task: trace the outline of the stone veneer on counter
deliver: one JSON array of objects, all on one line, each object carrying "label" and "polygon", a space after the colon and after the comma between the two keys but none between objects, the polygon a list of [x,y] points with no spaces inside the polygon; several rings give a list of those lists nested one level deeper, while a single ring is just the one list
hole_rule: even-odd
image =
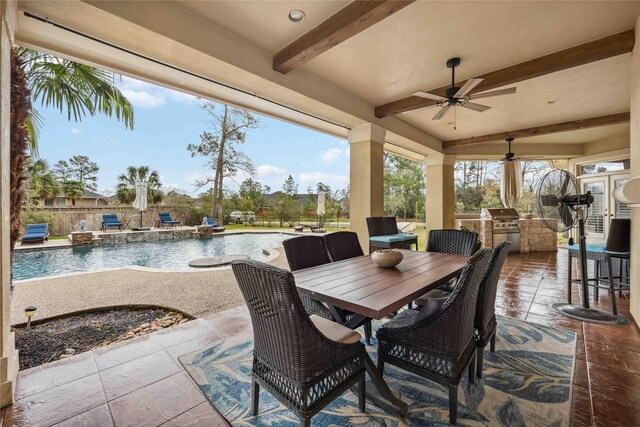
[{"label": "stone veneer on counter", "polygon": [[[532,219],[520,219],[520,232],[521,246],[520,253],[524,253],[550,251],[555,251],[557,248],[557,236],[555,232],[546,227],[542,221],[536,217]],[[455,228],[458,229],[463,226],[470,230],[478,233],[479,237],[483,244],[482,247],[492,248],[492,221],[488,220],[487,221],[476,218],[470,219],[456,219],[454,222]]]}]

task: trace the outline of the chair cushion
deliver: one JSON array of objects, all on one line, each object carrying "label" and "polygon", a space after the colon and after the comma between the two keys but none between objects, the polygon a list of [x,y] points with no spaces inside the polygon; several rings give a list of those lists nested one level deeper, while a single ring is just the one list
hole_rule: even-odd
[{"label": "chair cushion", "polygon": [[384,334],[386,332],[383,330],[406,327],[411,326],[416,323],[418,312],[417,310],[408,309],[399,313],[391,320],[382,325],[379,330]]},{"label": "chair cushion", "polygon": [[417,235],[401,233],[396,233],[398,234],[394,234],[385,236],[386,237],[391,237],[403,239],[400,241],[408,241],[417,240]]},{"label": "chair cushion", "polygon": [[316,315],[311,315],[310,319],[323,335],[333,341],[345,344],[353,344],[359,342],[361,338],[360,334],[340,324]]},{"label": "chair cushion", "polygon": [[447,298],[450,296],[450,292],[448,291],[443,290],[439,289],[435,289],[433,290],[428,292],[415,300],[415,304],[420,307],[425,305],[428,299],[435,298]]},{"label": "chair cushion", "polygon": [[416,318],[416,322],[428,321],[430,319],[436,316],[440,311],[443,304],[447,300],[448,296],[440,298],[428,298],[425,303],[420,310]]},{"label": "chair cushion", "polygon": [[[587,252],[593,252],[604,253],[605,251],[605,245],[603,244],[587,244],[586,247]],[[569,250],[577,250],[581,249],[579,244],[574,244],[572,245],[568,245],[565,247]]]},{"label": "chair cushion", "polygon": [[390,244],[388,243],[402,242],[406,240],[402,237],[398,237],[397,235],[389,235],[387,236],[373,236],[369,238],[370,243],[371,242],[376,242]]}]

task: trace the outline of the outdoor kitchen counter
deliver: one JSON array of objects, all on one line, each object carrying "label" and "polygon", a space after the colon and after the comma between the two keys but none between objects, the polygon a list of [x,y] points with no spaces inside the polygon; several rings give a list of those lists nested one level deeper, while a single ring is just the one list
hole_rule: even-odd
[{"label": "outdoor kitchen counter", "polygon": [[[546,227],[544,223],[537,217],[532,219],[520,219],[520,235],[521,253],[552,251],[557,250],[557,238],[556,233]],[[482,220],[478,217],[474,218],[454,219],[454,225],[457,230],[462,226],[479,234],[479,238],[483,243],[482,247],[492,248],[492,221],[488,220]]]}]

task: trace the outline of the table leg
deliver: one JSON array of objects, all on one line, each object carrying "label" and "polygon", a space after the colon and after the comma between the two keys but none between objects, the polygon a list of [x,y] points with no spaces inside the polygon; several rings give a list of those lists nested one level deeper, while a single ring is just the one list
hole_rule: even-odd
[{"label": "table leg", "polygon": [[[370,401],[391,414],[403,417],[408,412],[408,404],[395,395],[389,387],[372,360],[367,353],[364,360],[366,369],[374,387],[366,387],[366,397]],[[358,396],[358,386],[355,386],[350,389]]]}]

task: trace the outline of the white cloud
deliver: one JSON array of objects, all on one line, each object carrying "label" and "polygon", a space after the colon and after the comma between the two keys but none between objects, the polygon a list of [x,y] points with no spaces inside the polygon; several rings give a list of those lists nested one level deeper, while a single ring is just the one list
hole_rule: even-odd
[{"label": "white cloud", "polygon": [[166,104],[167,100],[178,103],[190,105],[198,102],[198,98],[192,95],[169,89],[160,86],[123,76],[122,81],[119,85],[121,91],[131,102],[134,106],[146,109],[156,108]]},{"label": "white cloud", "polygon": [[322,161],[326,163],[333,163],[337,161],[344,154],[343,150],[342,150],[338,148],[329,148],[329,149],[322,152],[320,158],[321,156]]},{"label": "white cloud", "polygon": [[163,95],[140,90],[136,90],[126,89],[122,88],[121,91],[124,95],[131,103],[134,107],[138,107],[146,109],[150,109],[161,106],[165,104],[165,96]]},{"label": "white cloud", "polygon": [[258,175],[261,176],[278,175],[282,175],[287,174],[287,170],[283,168],[266,164],[257,167],[256,170]]},{"label": "white cloud", "polygon": [[170,99],[175,102],[190,105],[192,105],[198,102],[198,97],[185,93],[172,90],[168,90]]},{"label": "white cloud", "polygon": [[299,178],[300,184],[300,188],[306,188],[310,185],[313,189],[320,182],[329,185],[333,190],[346,188],[349,183],[349,177],[345,175],[341,175],[329,174],[321,172],[312,172],[310,173],[304,173],[300,174]]},{"label": "white cloud", "polygon": [[70,132],[74,135],[80,135],[82,133],[79,129],[75,128],[72,128]]}]

